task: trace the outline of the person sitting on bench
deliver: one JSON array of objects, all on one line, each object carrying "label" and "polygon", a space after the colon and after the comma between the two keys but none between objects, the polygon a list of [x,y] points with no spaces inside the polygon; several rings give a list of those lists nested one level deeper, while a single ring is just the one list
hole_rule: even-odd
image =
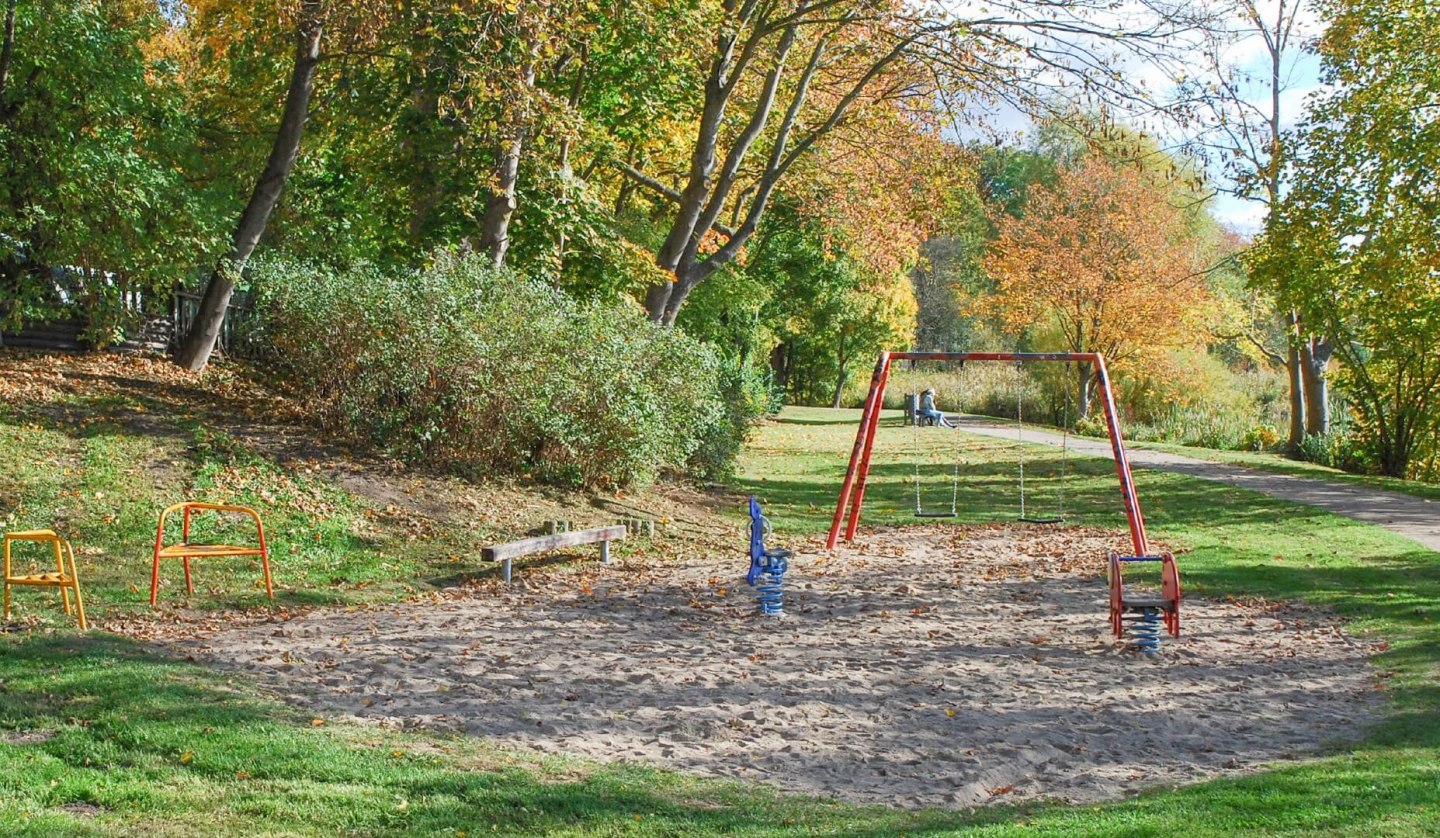
[{"label": "person sitting on bench", "polygon": [[944,413],[938,410],[935,403],[936,394],[934,388],[929,388],[922,393],[918,412],[920,417],[942,427],[952,428],[955,426],[949,422]]}]

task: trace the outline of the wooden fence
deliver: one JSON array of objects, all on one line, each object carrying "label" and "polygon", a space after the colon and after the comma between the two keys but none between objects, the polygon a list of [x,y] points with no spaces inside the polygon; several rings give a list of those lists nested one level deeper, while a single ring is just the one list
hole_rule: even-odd
[{"label": "wooden fence", "polygon": [[[244,333],[245,323],[253,313],[253,298],[249,292],[237,290],[232,293],[217,343],[218,350],[227,355],[244,356],[249,348]],[[170,349],[177,349],[179,342],[188,331],[198,313],[203,292],[177,287],[172,294],[170,325],[171,334]]]},{"label": "wooden fence", "polygon": [[[139,292],[126,292],[122,303],[127,310],[138,314],[138,324],[127,330],[124,340],[107,348],[120,351],[174,352],[192,324],[199,308],[202,293],[177,285],[164,305]],[[87,326],[83,313],[73,317],[45,322],[27,322],[19,331],[0,331],[0,346],[63,352],[85,352],[95,348],[84,336]],[[247,348],[243,325],[253,310],[251,297],[247,292],[235,291],[228,307],[218,343],[218,350],[227,355],[245,355]]]}]

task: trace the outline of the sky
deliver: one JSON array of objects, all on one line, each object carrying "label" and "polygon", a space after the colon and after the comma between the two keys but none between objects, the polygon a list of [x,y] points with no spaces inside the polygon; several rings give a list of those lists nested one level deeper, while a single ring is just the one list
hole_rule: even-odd
[{"label": "sky", "polygon": [[[1320,88],[1318,57],[1300,47],[1319,32],[1319,24],[1312,14],[1303,14],[1297,22],[1293,48],[1283,70],[1285,79],[1281,101],[1282,126],[1292,128],[1303,115],[1305,98]],[[1209,174],[1217,192],[1211,211],[1220,222],[1242,233],[1251,234],[1259,231],[1265,212],[1264,205],[1225,193],[1231,182],[1217,165]],[[953,133],[962,140],[1000,135],[1022,144],[1034,125],[1029,117],[1011,104],[1000,103],[990,106],[978,126],[957,127]],[[1270,58],[1261,35],[1255,32],[1235,39],[1228,47],[1225,57],[1228,63],[1243,73],[1268,79]],[[1132,58],[1122,63],[1120,68],[1128,81],[1145,84],[1155,99],[1164,100],[1176,91],[1169,70]],[[1179,148],[1191,137],[1185,132],[1197,130],[1173,125],[1159,125],[1153,120],[1144,120],[1145,128],[1159,134],[1166,147]],[[1252,84],[1244,94],[1269,113],[1269,84]],[[1255,0],[1261,16],[1273,20],[1279,0]],[[1198,49],[1191,60],[1181,51],[1180,63],[1197,69],[1207,65]],[[1288,6],[1295,6],[1295,0],[1286,0]]]}]

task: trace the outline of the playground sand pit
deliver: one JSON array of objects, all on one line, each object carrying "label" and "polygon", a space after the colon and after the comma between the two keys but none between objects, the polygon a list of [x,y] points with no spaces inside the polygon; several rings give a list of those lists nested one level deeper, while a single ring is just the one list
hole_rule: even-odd
[{"label": "playground sand pit", "polygon": [[1147,787],[1186,783],[1313,755],[1328,745],[1356,739],[1384,709],[1370,643],[1345,636],[1336,621],[1320,612],[1275,604],[1185,601],[1182,638],[1151,659],[1126,650],[1109,635],[1102,556],[1117,542],[1108,534],[1071,529],[927,527],[872,531],[830,556],[806,543],[791,563],[784,620],[763,620],[743,579],[743,555],[721,565],[695,558],[653,569],[636,560],[547,572],[518,569],[514,587],[483,583],[439,601],[364,611],[325,611],[203,635],[184,649],[314,711],[388,725],[457,731],[542,752],[641,762],[702,775],[760,781],[787,790],[896,806],[969,806],[1046,798],[1078,803],[1118,798]]}]

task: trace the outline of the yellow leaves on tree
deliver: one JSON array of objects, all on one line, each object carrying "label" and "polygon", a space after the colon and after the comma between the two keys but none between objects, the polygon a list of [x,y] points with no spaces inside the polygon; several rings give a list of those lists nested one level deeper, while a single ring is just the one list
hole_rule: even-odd
[{"label": "yellow leaves on tree", "polygon": [[921,246],[939,225],[946,198],[955,187],[955,174],[962,171],[959,150],[930,128],[885,103],[861,112],[855,122],[835,132],[791,182],[790,187],[805,215],[824,220],[842,241],[835,242],[876,276],[903,275],[919,261]]},{"label": "yellow leaves on tree", "polygon": [[1199,261],[1199,248],[1174,195],[1159,176],[1131,163],[1116,163],[1094,154],[1059,172],[1053,187],[1035,186],[1021,218],[1004,215],[997,222],[999,235],[984,263],[997,285],[994,293],[980,304],[1014,333],[1030,330],[1057,335],[1066,351],[1103,353],[1108,360],[1138,374],[1156,374],[1171,350],[1197,339],[1204,331],[1194,327],[1207,298]]}]

